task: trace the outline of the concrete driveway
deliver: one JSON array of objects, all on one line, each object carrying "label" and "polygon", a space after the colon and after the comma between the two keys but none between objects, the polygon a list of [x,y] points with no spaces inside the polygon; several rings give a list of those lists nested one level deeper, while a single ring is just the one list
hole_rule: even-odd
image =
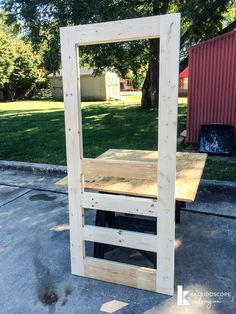
[{"label": "concrete driveway", "polygon": [[[181,224],[176,227],[175,295],[172,297],[71,275],[70,270],[67,191],[54,184],[61,176],[7,169],[2,169],[0,173],[0,313],[18,314],[41,313],[87,314],[106,313],[152,314],[161,313],[203,313],[232,314],[236,312],[235,288],[236,268],[236,189],[232,187],[217,187],[203,186],[199,192],[196,202],[188,206],[188,210],[181,213]],[[94,212],[90,210],[87,218],[92,224],[94,220]],[[179,286],[179,302],[183,305],[177,305],[177,286]],[[125,250],[119,253],[124,257],[130,253]],[[181,293],[181,289],[188,292],[185,296]],[[140,258],[139,254],[133,254],[134,258]],[[88,253],[91,254],[91,247],[88,247]],[[206,213],[219,215],[207,215]]]}]

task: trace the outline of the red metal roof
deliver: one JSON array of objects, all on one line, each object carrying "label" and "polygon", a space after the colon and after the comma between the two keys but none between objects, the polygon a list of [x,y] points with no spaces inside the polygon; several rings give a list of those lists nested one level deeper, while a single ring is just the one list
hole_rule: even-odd
[{"label": "red metal roof", "polygon": [[189,49],[188,103],[187,126],[187,138],[190,143],[197,144],[199,140],[200,129],[202,124],[219,123],[229,124],[234,126],[234,143],[236,146],[236,31],[234,31],[201,43]]},{"label": "red metal roof", "polygon": [[188,67],[187,67],[179,74],[179,78],[187,78],[188,76]]}]

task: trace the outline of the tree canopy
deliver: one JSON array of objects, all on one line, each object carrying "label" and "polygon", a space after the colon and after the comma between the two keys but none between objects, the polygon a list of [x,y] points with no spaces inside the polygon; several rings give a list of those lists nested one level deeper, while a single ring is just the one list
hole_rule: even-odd
[{"label": "tree canopy", "polygon": [[9,80],[10,76],[14,69],[14,49],[13,44],[11,40],[11,35],[9,34],[9,30],[6,26],[4,19],[4,17],[5,17],[3,13],[0,13],[0,87],[3,87],[4,85],[9,83]]},{"label": "tree canopy", "polygon": [[4,12],[0,12],[0,87],[4,90],[6,99],[20,98],[29,93],[36,84],[44,81],[44,73],[41,66],[41,61],[39,55],[34,52],[30,43],[27,43],[18,36],[19,25],[15,24],[8,26],[6,23],[7,16]]},{"label": "tree canopy", "polygon": [[[26,37],[30,38],[35,48],[42,53],[46,70],[56,72],[60,65],[60,50],[59,27],[63,26],[107,21],[177,12],[181,12],[181,28],[182,34],[181,39],[180,68],[186,67],[187,48],[203,40],[213,37],[221,32],[227,23],[225,15],[236,2],[232,0],[118,0],[92,0],[88,1],[82,0],[3,0],[4,8],[11,13],[9,20],[20,20],[23,24],[25,31]],[[148,70],[145,82],[148,94],[157,89],[158,80],[153,81],[157,75],[158,71],[159,56],[155,52],[159,48],[157,40],[151,40],[149,41],[139,41],[124,43],[92,46],[81,48],[82,63],[95,67],[99,71],[105,68],[114,67],[121,76],[126,76],[131,69],[135,75],[142,69]],[[153,102],[150,96],[146,103]],[[155,95],[154,102],[158,101]]]}]

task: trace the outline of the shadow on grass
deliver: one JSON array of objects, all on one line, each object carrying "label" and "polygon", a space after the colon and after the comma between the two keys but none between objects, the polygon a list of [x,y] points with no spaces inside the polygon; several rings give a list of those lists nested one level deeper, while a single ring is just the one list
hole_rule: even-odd
[{"label": "shadow on grass", "polygon": [[[62,164],[66,164],[64,124],[64,113],[62,109],[49,109],[45,111],[35,110],[25,110],[1,111],[0,122],[0,159],[15,160],[49,163]],[[115,105],[107,104],[92,104],[86,105],[86,102],[82,110],[83,120],[84,157],[96,157],[105,151],[110,148],[141,149],[155,150],[157,145],[157,135],[156,137],[158,119],[156,110],[147,111],[142,111],[140,107],[136,106]],[[185,106],[179,108],[180,129],[185,129],[185,116],[186,118]]]},{"label": "shadow on grass", "polygon": [[43,112],[31,110],[33,111],[16,111],[14,114],[11,110],[9,115],[2,116],[2,111],[0,118],[0,159],[15,160],[36,162],[49,163],[57,163],[61,164],[65,163],[65,146],[64,123],[64,115],[63,111]]},{"label": "shadow on grass", "polygon": [[143,112],[139,107],[129,106],[131,107],[121,106],[108,107],[104,105],[97,107],[89,106],[88,108],[84,108],[83,113],[83,124],[84,146],[84,155],[87,157],[95,157],[110,148],[142,149],[156,149],[157,141],[156,135],[157,125],[156,111]]}]

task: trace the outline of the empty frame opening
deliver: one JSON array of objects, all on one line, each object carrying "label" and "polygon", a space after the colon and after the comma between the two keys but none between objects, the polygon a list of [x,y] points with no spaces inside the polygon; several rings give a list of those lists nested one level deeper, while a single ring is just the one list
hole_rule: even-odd
[{"label": "empty frame opening", "polygon": [[89,241],[85,241],[86,256],[91,257],[98,258],[104,260],[112,261],[142,267],[146,267],[152,269],[156,269],[156,253],[144,250],[140,250],[131,248],[121,247],[118,246]]},{"label": "empty frame opening", "polygon": [[[109,149],[128,149],[157,150],[158,108],[158,92],[155,100],[151,99],[151,91],[146,87],[151,77],[158,85],[159,71],[159,65],[152,62],[152,74],[150,76],[150,66],[152,41],[148,40],[136,40],[134,41],[86,46],[79,46],[80,70],[80,82],[79,86],[82,103],[83,154],[87,158],[95,158]],[[145,110],[151,103],[153,108]],[[142,91],[145,81],[146,83],[145,91]],[[156,53],[159,55],[159,48]],[[156,71],[156,78],[153,74]],[[153,70],[154,65],[157,67]]]}]

